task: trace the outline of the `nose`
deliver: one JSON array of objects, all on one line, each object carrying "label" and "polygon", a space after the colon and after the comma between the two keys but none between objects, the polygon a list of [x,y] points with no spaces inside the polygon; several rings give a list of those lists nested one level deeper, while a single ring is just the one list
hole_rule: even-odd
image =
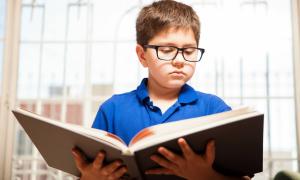
[{"label": "nose", "polygon": [[183,56],[183,52],[182,51],[178,51],[178,52],[174,60],[172,60],[172,65],[178,67],[176,68],[180,68],[184,66],[185,60]]}]

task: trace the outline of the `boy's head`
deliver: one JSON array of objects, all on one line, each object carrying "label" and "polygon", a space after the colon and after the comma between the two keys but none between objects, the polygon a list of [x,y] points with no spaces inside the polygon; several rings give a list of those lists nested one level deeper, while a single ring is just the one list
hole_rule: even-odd
[{"label": "boy's head", "polygon": [[148,85],[164,88],[177,90],[183,86],[193,75],[196,67],[196,62],[200,60],[204,52],[204,49],[198,48],[199,41],[200,27],[199,19],[192,7],[175,1],[167,0],[162,0],[153,3],[150,5],[143,8],[139,14],[136,24],[137,38],[137,42],[136,51],[141,64],[148,69]]},{"label": "boy's head", "polygon": [[195,11],[189,6],[182,3],[170,0],[160,0],[162,1],[155,2],[150,5],[144,7],[140,12],[137,19],[136,24],[136,33],[137,43],[141,45],[148,44],[151,39],[163,31],[167,31],[171,28],[180,29],[192,29],[193,33],[198,46],[200,34],[200,22],[198,17]]}]

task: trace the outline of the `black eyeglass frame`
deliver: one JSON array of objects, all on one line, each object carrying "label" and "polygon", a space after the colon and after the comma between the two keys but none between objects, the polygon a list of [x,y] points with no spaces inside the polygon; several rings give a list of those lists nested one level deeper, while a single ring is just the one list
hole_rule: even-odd
[{"label": "black eyeglass frame", "polygon": [[[166,61],[170,61],[174,60],[177,56],[180,50],[182,53],[182,55],[185,61],[192,62],[197,62],[201,61],[202,58],[205,51],[205,49],[196,47],[191,47],[179,48],[175,46],[165,46],[153,45],[149,45],[147,44],[142,46],[145,48],[151,48],[156,50],[156,54],[158,59],[161,60]],[[172,47],[176,49],[177,49],[177,51],[175,55],[172,59],[167,60],[165,59],[161,59],[158,54],[158,48],[160,48],[161,47]],[[184,52],[185,49],[188,49],[191,48],[199,50],[201,53],[201,54],[200,58],[196,61],[191,61],[186,59],[183,52]]]}]

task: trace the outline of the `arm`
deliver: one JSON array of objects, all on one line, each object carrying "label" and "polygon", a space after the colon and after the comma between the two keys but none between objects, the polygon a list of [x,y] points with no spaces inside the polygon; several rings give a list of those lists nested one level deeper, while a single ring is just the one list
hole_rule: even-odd
[{"label": "arm", "polygon": [[85,156],[77,149],[75,148],[71,150],[77,167],[81,174],[80,180],[113,180],[121,178],[127,171],[127,168],[123,166],[121,162],[119,161],[115,161],[105,166],[103,162],[105,157],[105,153],[104,152],[100,152],[92,163],[87,163]]},{"label": "arm", "polygon": [[161,168],[148,170],[145,174],[171,174],[179,176],[185,178],[189,180],[206,179],[225,180],[239,180],[237,179],[245,180],[251,178],[245,177],[231,177],[225,176],[215,171],[212,167],[215,157],[215,148],[214,141],[209,142],[206,147],[206,151],[204,155],[199,155],[194,152],[183,138],[178,139],[178,143],[183,153],[183,156],[180,156],[174,153],[163,147],[159,147],[158,151],[164,158],[160,157],[156,155],[151,156],[151,159],[163,167]]}]

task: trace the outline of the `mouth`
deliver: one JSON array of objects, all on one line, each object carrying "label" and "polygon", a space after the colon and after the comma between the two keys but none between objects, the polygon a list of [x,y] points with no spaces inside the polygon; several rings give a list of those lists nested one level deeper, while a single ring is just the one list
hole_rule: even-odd
[{"label": "mouth", "polygon": [[186,75],[184,72],[180,71],[174,71],[170,73],[170,75],[177,79],[180,78],[180,79],[185,77]]},{"label": "mouth", "polygon": [[185,75],[185,73],[181,71],[174,71],[169,74],[180,75]]}]

